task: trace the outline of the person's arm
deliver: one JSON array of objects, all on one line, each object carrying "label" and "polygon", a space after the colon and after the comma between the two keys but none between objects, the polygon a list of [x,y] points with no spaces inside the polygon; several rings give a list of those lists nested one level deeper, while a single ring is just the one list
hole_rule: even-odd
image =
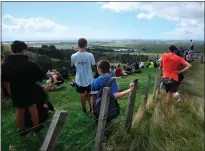
[{"label": "person's arm", "polygon": [[57,80],[57,75],[55,75],[51,78],[53,79],[53,84],[52,82],[51,86],[55,85],[58,81]]},{"label": "person's arm", "polygon": [[71,59],[71,67],[74,67],[74,56],[72,54]]},{"label": "person's arm", "polygon": [[[135,87],[133,82],[131,85],[130,83],[130,88],[126,90],[121,92],[115,92],[117,93],[112,92],[114,93],[114,97],[117,99],[118,99],[125,96],[130,93],[130,92],[134,90]],[[115,81],[114,85],[117,85],[114,87],[118,87],[116,81]]]},{"label": "person's arm", "polygon": [[185,67],[181,70],[176,72],[179,74],[186,72],[186,71],[192,67],[193,66],[182,58],[180,59],[180,63],[184,65]]},{"label": "person's arm", "polygon": [[91,55],[91,64],[93,67],[96,63],[95,64],[95,59],[92,53]]}]

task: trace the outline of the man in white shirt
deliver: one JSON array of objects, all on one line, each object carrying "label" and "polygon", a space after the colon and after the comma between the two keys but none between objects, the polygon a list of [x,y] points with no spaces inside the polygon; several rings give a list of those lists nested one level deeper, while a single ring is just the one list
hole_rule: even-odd
[{"label": "man in white shirt", "polygon": [[86,106],[86,97],[88,97],[89,101],[90,110],[91,112],[90,95],[91,89],[91,85],[94,79],[93,80],[92,66],[95,65],[95,60],[93,54],[86,51],[87,44],[87,40],[83,38],[78,39],[78,43],[79,51],[72,55],[71,58],[71,66],[75,66],[76,70],[76,74],[75,81],[77,85],[76,87],[76,91],[81,94],[80,95],[80,96],[83,112],[87,113]]}]

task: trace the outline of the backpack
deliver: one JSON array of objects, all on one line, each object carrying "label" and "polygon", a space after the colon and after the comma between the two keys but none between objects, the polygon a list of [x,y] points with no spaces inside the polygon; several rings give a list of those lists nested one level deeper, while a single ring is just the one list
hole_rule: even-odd
[{"label": "backpack", "polygon": [[[115,79],[111,77],[109,77],[107,81],[103,87],[102,86],[99,92],[95,95],[94,96],[93,107],[94,111],[94,115],[97,120],[99,118],[101,105],[102,100],[103,88],[106,87],[111,87],[112,81]],[[117,101],[114,96],[111,93],[107,95],[110,95],[110,99],[108,107],[107,119],[107,123],[108,122],[115,118],[119,115],[120,111],[119,105]]]}]

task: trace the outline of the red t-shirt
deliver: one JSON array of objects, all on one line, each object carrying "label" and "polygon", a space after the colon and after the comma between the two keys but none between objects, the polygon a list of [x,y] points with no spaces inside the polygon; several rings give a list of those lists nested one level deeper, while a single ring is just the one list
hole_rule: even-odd
[{"label": "red t-shirt", "polygon": [[122,71],[120,67],[117,67],[116,70],[115,75],[116,73],[116,77],[118,77],[122,76]]},{"label": "red t-shirt", "polygon": [[162,56],[162,61],[161,59],[163,71],[163,78],[171,78],[176,81],[178,82],[178,74],[175,72],[180,70],[180,66],[185,64],[186,63],[185,59],[180,57],[173,53],[164,53]]}]

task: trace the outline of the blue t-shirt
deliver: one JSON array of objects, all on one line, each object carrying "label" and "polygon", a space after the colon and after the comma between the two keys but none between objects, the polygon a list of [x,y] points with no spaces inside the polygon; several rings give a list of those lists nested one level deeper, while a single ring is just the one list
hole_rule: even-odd
[{"label": "blue t-shirt", "polygon": [[[109,76],[99,76],[98,78],[94,80],[91,87],[92,89],[92,91],[100,91],[101,87],[102,89],[103,87],[108,80]],[[119,91],[118,88],[116,80],[114,79],[111,84],[111,91],[113,95]]]},{"label": "blue t-shirt", "polygon": [[88,52],[78,52],[76,53],[71,56],[71,66],[73,66],[73,64],[76,68],[76,74],[75,81],[78,86],[86,87],[92,84],[93,80],[92,65],[95,65],[95,60],[93,54],[92,54]]}]

